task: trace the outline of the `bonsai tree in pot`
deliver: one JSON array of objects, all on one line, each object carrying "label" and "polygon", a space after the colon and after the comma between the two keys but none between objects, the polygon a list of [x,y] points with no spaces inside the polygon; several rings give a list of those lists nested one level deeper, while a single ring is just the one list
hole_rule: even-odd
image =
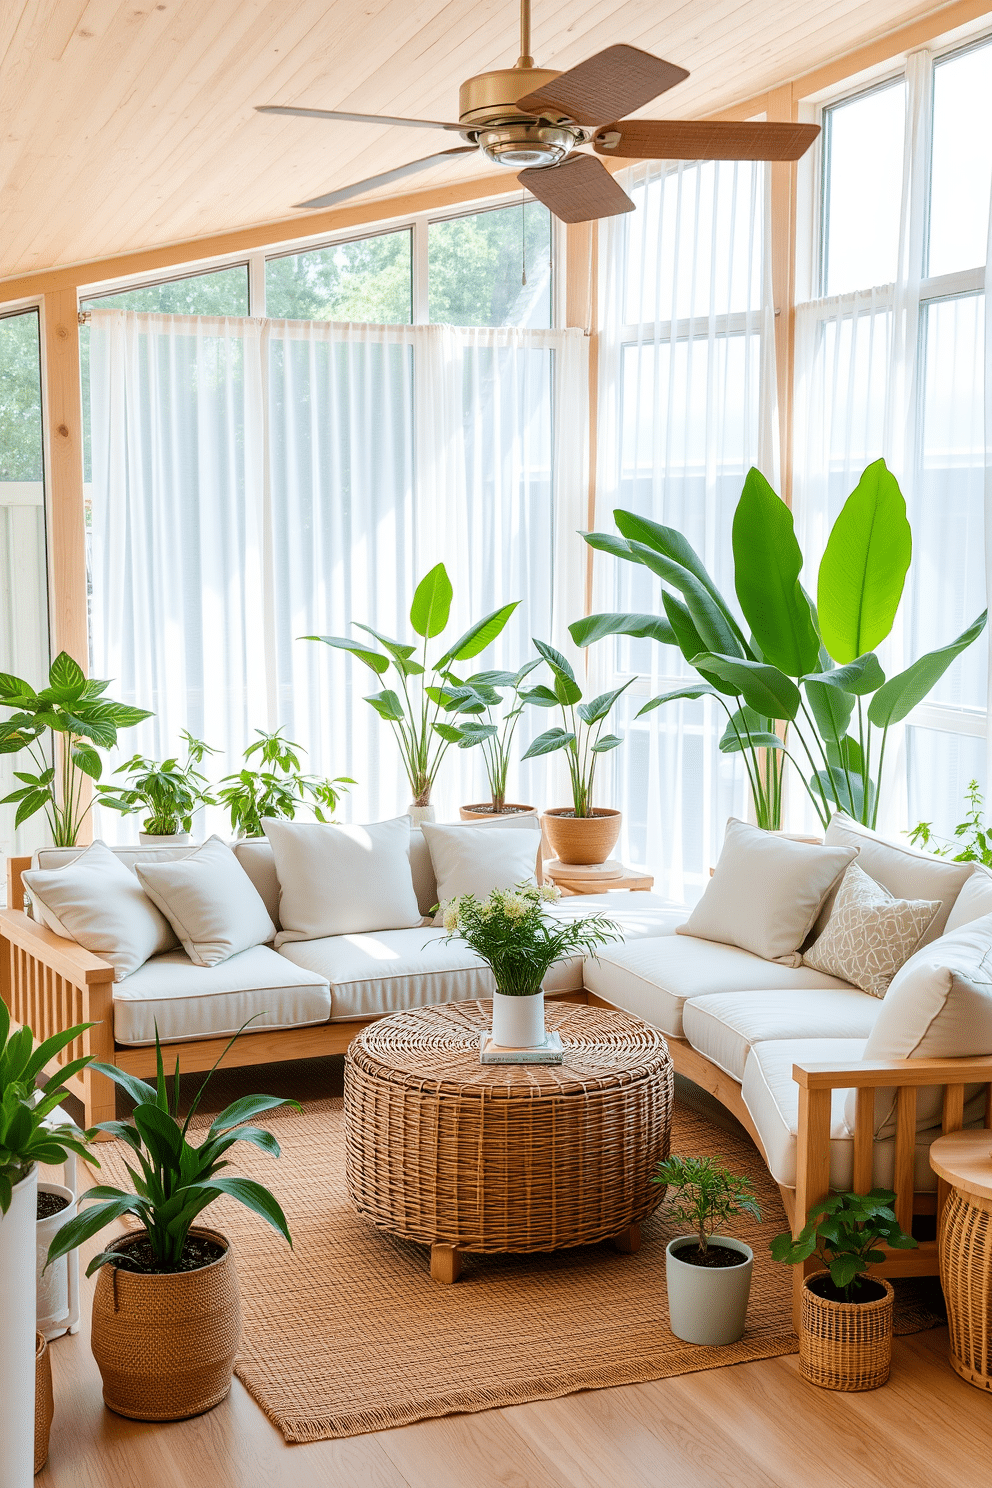
[{"label": "bonsai tree in pot", "polygon": [[506,1048],[534,1048],[545,1044],[543,980],[553,963],[577,953],[594,954],[598,947],[622,936],[615,924],[600,912],[570,921],[552,921],[545,912],[546,905],[560,899],[560,892],[554,885],[522,883],[510,890],[494,889],[484,901],[471,894],[459,896],[440,906],[447,942],[460,936],[490,968],[497,984],[493,999],[493,1043]]},{"label": "bonsai tree in pot", "polygon": [[[507,781],[514,735],[527,701],[523,691],[523,682],[540,663],[540,658],[534,658],[516,672],[495,670],[483,671],[467,678],[463,686],[471,691],[479,705],[480,717],[457,725],[458,747],[463,749],[480,748],[490,794],[490,801],[461,806],[460,815],[463,820],[484,819],[504,815],[537,815],[535,807],[506,802]],[[473,699],[466,697],[466,713]],[[452,680],[452,694],[458,687]],[[501,695],[500,688],[508,689]]]},{"label": "bonsai tree in pot", "polygon": [[585,703],[582,691],[566,658],[552,646],[535,639],[534,645],[551,670],[553,686],[537,685],[523,694],[525,701],[536,706],[561,709],[562,723],[537,736],[523,756],[525,760],[561,750],[565,752],[572,792],[572,807],[548,808],[540,819],[549,841],[560,862],[572,864],[598,864],[606,861],[618,840],[622,813],[610,808],[596,808],[593,802],[596,769],[600,756],[623,743],[619,735],[601,732],[614,705],[634,679]]},{"label": "bonsai tree in pot", "polygon": [[148,815],[142,823],[141,840],[160,843],[165,840],[189,842],[193,813],[202,806],[214,804],[206,778],[197,768],[207,755],[218,752],[184,730],[181,736],[186,745],[186,759],[183,765],[176,756],[158,763],[137,753],[114,772],[125,775],[127,784],[120,797],[130,812],[147,811]]},{"label": "bonsai tree in pot", "polygon": [[262,817],[293,818],[302,805],[312,809],[317,820],[324,823],[333,817],[341,796],[354,781],[350,777],[325,778],[303,773],[299,757],[300,745],[284,738],[282,726],[271,733],[255,729],[259,737],[244,750],[244,768],[223,778],[214,789],[216,802],[229,812],[232,830],[241,838],[263,837]]},{"label": "bonsai tree in pot", "polygon": [[190,1124],[214,1071],[239,1035],[233,1037],[204,1080],[184,1121],[179,1116],[180,1083],[178,1059],[173,1080],[167,1081],[156,1027],[157,1080],[153,1086],[115,1067],[98,1063],[92,1066],[115,1081],[136,1104],[131,1121],[107,1121],[94,1128],[122,1140],[134,1154],[133,1191],[99,1184],[80,1197],[87,1208],[57,1233],[48,1252],[49,1264],[126,1214],[137,1216],[143,1228],[114,1241],[91,1261],[86,1275],[100,1270],[93,1303],[92,1348],[103,1377],[104,1400],[116,1413],[136,1419],[176,1420],[209,1409],[228,1394],[240,1335],[240,1306],[231,1244],[221,1233],[196,1225],[199,1215],[221,1194],[228,1194],[263,1218],[293,1245],[284,1213],[269,1190],[253,1180],[223,1173],[228,1152],[237,1141],[249,1142],[275,1158],[281,1150],[271,1133],[247,1123],[263,1112],[287,1104],[301,1110],[297,1102],[263,1094],[238,1098],[215,1118],[200,1146],[188,1142]]},{"label": "bonsai tree in pot", "polygon": [[671,1218],[692,1231],[669,1242],[666,1252],[666,1272],[671,1329],[676,1337],[695,1344],[722,1345],[736,1342],[744,1332],[753,1265],[753,1250],[739,1240],[718,1232],[731,1221],[744,1215],[759,1223],[762,1217],[750,1179],[730,1172],[716,1156],[690,1157],[671,1156],[661,1162],[653,1181],[667,1186]]},{"label": "bonsai tree in pot", "polygon": [[394,668],[398,690],[390,687],[364,698],[393,731],[412,792],[411,815],[415,821],[433,819],[431,793],[447,749],[462,742],[462,733],[453,723],[443,721],[443,715],[482,714],[486,706],[472,688],[463,686],[451,672],[452,665],[475,658],[500,635],[519,601],[505,605],[475,623],[432,663],[428,658],[429,642],[446,630],[454,591],[443,564],[437,564],[417,585],[410,612],[410,624],[422,644],[395,641],[365,624],[353,622],[383,648],[377,651],[364,642],[342,637],[315,635],[304,637],[348,652],[380,677]]},{"label": "bonsai tree in pot", "polygon": [[893,1208],[895,1192],[876,1188],[864,1196],[849,1192],[834,1193],[810,1210],[808,1221],[795,1239],[788,1231],[775,1237],[770,1246],[774,1260],[800,1266],[816,1253],[825,1268],[804,1278],[800,1340],[800,1371],[807,1380],[824,1388],[851,1392],[875,1389],[887,1382],[891,1359],[894,1293],[887,1279],[868,1276],[870,1267],[887,1259],[878,1247],[881,1242],[893,1249],[915,1248],[918,1242],[900,1228]]}]

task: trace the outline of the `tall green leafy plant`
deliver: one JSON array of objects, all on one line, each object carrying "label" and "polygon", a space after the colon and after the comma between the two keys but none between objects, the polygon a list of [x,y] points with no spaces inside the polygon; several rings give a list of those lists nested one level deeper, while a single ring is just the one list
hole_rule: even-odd
[{"label": "tall green leafy plant", "polygon": [[904,719],[986,626],[987,610],[953,640],[887,679],[874,650],[891,634],[912,554],[912,537],[902,492],[882,459],[867,467],[832,527],[820,565],[815,606],[800,582],[803,561],[790,512],[757,469],[749,471],[732,525],[736,597],[749,636],[687,539],[678,531],[621,509],[614,513],[620,535],[586,533],[589,546],[645,567],[662,579],[664,617],[624,613],[593,615],[569,627],[576,644],[585,645],[608,635],[648,636],[678,648],[700,679],[650,700],[640,714],[675,700],[711,696],[728,714],[721,750],[743,755],[759,826],[781,825],[782,759],[792,762],[824,827],[836,807],[870,827],[876,824],[886,747],[891,727]]},{"label": "tall green leafy plant", "polygon": [[206,777],[197,768],[207,755],[216,751],[184,730],[181,735],[186,747],[186,761],[181,764],[177,756],[158,762],[137,754],[120,766],[115,773],[125,775],[127,781],[120,797],[130,812],[147,811],[148,815],[142,823],[143,830],[150,835],[165,836],[191,831],[193,813],[201,806],[214,804]]},{"label": "tall green leafy plant", "polygon": [[[480,747],[490,793],[492,809],[496,815],[505,809],[508,775],[515,732],[527,701],[522,688],[525,679],[540,663],[540,658],[534,658],[516,672],[501,670],[483,671],[468,677],[462,685],[471,691],[465,694],[465,705],[471,706],[474,698],[481,706],[480,716],[455,725],[458,735],[458,747],[464,749]],[[453,696],[458,685],[452,675],[451,688]]]},{"label": "tall green leafy plant", "polygon": [[400,642],[360,622],[352,622],[381,646],[379,651],[351,638],[317,635],[302,637],[348,652],[381,678],[392,668],[396,672],[397,688],[388,688],[364,698],[393,730],[416,807],[429,805],[435,779],[448,748],[463,743],[462,731],[450,719],[466,714],[478,716],[485,712],[485,703],[473,688],[460,682],[450,668],[477,656],[500,635],[519,601],[506,604],[478,621],[432,662],[428,658],[429,643],[444,632],[449,622],[453,590],[443,564],[436,565],[417,585],[410,612],[410,624],[420,643]]},{"label": "tall green leafy plant", "polygon": [[[16,804],[15,827],[39,812],[44,812],[55,846],[75,846],[81,826],[94,803],[124,813],[130,810],[123,787],[102,782],[103,762],[100,751],[116,748],[119,729],[128,728],[152,716],[151,712],[116,702],[104,696],[110,682],[86,678],[80,666],[63,650],[51,664],[48,686],[36,692],[26,681],[10,674],[0,673],[0,708],[12,710],[10,716],[0,721],[0,754],[27,751],[35,770],[13,772],[22,785],[3,799],[0,804]],[[90,798],[86,800],[85,782],[91,782]]]},{"label": "tall green leafy plant", "polygon": [[547,708],[560,708],[563,723],[547,730],[536,738],[523,756],[524,760],[563,750],[568,767],[575,817],[585,818],[594,815],[594,787],[598,758],[622,744],[622,736],[602,733],[607,718],[616,702],[634,679],[587,702],[582,701],[583,694],[568,660],[552,646],[535,639],[534,644],[552,672],[552,686],[537,685],[522,695],[528,703]]}]

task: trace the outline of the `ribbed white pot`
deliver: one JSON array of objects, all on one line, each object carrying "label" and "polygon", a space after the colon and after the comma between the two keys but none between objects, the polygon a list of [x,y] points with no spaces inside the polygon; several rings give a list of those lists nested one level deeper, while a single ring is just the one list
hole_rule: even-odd
[{"label": "ribbed white pot", "polygon": [[543,989],[534,994],[526,996],[513,996],[495,992],[493,998],[493,1040],[497,1045],[507,1048],[528,1048],[542,1046],[545,1041],[544,1000]]},{"label": "ribbed white pot", "polygon": [[709,1242],[726,1247],[745,1255],[743,1264],[719,1268],[696,1266],[678,1259],[677,1251],[683,1246],[696,1243],[694,1237],[680,1236],[669,1243],[666,1252],[666,1269],[670,1322],[671,1328],[676,1337],[693,1344],[714,1346],[730,1344],[738,1340],[744,1332],[753,1265],[753,1252],[747,1245],[731,1237],[714,1235]]},{"label": "ribbed white pot", "polygon": [[419,825],[423,822],[431,822],[435,821],[435,810],[434,806],[429,804],[421,806],[410,804],[407,809],[407,814],[410,818],[413,826]]},{"label": "ribbed white pot", "polygon": [[191,833],[186,832],[164,835],[155,834],[139,831],[139,841],[142,846],[154,846],[169,847],[191,845],[193,840]]},{"label": "ribbed white pot", "polygon": [[36,1221],[37,1329],[49,1341],[67,1330],[70,1319],[69,1282],[69,1255],[62,1257],[46,1269],[47,1254],[54,1236],[68,1220],[76,1216],[77,1210],[76,1198],[71,1189],[53,1182],[43,1181],[38,1184],[38,1191],[61,1195],[69,1201],[66,1207],[53,1216]]},{"label": "ribbed white pot", "polygon": [[34,1283],[37,1198],[37,1167],[13,1187],[12,1203],[6,1214],[0,1214],[0,1488],[29,1488],[33,1480],[35,1411],[36,1291]]}]

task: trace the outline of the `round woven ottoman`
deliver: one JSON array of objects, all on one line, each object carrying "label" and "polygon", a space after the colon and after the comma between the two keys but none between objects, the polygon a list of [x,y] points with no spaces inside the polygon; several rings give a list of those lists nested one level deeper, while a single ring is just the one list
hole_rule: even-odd
[{"label": "round woven ottoman", "polygon": [[622,1251],[638,1249],[640,1223],[662,1202],[664,1188],[650,1182],[658,1162],[669,1154],[674,1072],[663,1036],[627,1013],[548,1001],[545,1022],[563,1039],[563,1065],[482,1065],[479,1058],[479,1033],[492,1024],[490,1001],[445,1004],[397,1014],[369,1025],[352,1041],[345,1062],[346,1169],[349,1192],[359,1211],[383,1231],[431,1246],[431,1274],[436,1281],[454,1282],[460,1270],[460,1252],[539,1252],[612,1240]]}]

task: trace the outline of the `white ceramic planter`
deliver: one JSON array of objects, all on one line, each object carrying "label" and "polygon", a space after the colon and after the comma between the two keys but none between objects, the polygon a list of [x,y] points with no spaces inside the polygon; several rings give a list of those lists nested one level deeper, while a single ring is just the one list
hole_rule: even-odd
[{"label": "white ceramic planter", "polygon": [[37,1167],[13,1188],[12,1202],[6,1214],[0,1214],[0,1425],[0,1488],[29,1488],[33,1480],[35,1421],[36,1289],[34,1284],[37,1189]]},{"label": "white ceramic planter", "polygon": [[70,1296],[70,1270],[74,1257],[74,1252],[59,1259],[46,1269],[47,1254],[51,1243],[59,1229],[77,1214],[76,1197],[70,1188],[53,1182],[43,1181],[38,1183],[38,1192],[57,1193],[69,1201],[67,1207],[51,1217],[36,1221],[37,1330],[49,1341],[67,1331],[73,1321],[73,1300]]},{"label": "white ceramic planter", "polygon": [[543,990],[529,996],[510,996],[497,992],[493,995],[493,1040],[495,1044],[507,1048],[528,1048],[541,1046],[545,1043],[544,997]]},{"label": "white ceramic planter", "polygon": [[681,1236],[670,1242],[666,1251],[666,1268],[670,1323],[674,1336],[693,1344],[715,1346],[736,1342],[744,1332],[753,1265],[753,1251],[735,1238],[714,1235],[709,1243],[725,1246],[744,1255],[746,1262],[732,1267],[714,1268],[697,1266],[678,1260],[677,1250],[688,1243],[695,1243],[694,1237]]},{"label": "white ceramic planter", "polygon": [[192,845],[192,833],[178,833],[166,835],[151,834],[143,831],[139,831],[139,841],[142,846],[152,846],[171,847]]},{"label": "white ceramic planter", "polygon": [[407,807],[407,815],[410,817],[412,826],[417,826],[424,822],[431,822],[435,821],[435,810],[434,806],[429,804],[422,806],[412,804]]}]

